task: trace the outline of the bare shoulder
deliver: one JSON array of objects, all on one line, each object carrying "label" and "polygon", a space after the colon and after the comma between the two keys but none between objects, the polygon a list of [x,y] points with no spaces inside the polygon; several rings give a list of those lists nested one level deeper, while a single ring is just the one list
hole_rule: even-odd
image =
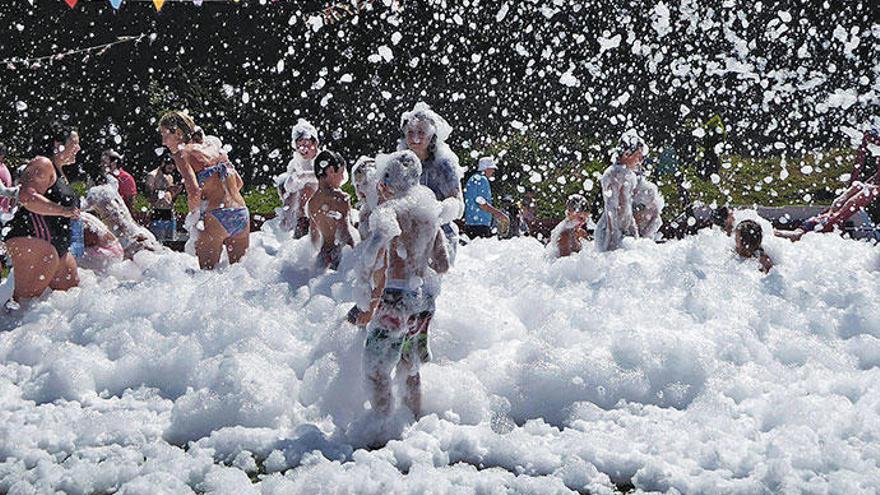
[{"label": "bare shoulder", "polygon": [[349,205],[350,203],[350,195],[345,192],[341,190],[335,190],[330,193],[331,198],[335,203]]},{"label": "bare shoulder", "polygon": [[29,162],[24,171],[24,180],[26,181],[33,178],[42,177],[51,177],[54,173],[54,166],[49,158],[42,156],[37,156]]}]

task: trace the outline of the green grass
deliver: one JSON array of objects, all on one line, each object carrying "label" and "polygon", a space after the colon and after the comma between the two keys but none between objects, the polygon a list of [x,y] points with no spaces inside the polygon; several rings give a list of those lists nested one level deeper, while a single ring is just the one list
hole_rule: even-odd
[{"label": "green grass", "polygon": [[[698,178],[692,167],[682,166],[684,182],[689,184],[691,199],[710,203],[750,206],[824,205],[829,203],[846,185],[840,178],[851,172],[854,154],[851,150],[838,149],[820,153],[811,153],[795,158],[755,158],[740,156],[723,156],[718,184]],[[517,163],[523,172],[514,174],[502,169],[493,187],[493,196],[498,199],[509,193],[515,198],[521,198],[524,190],[535,189],[539,217],[558,218],[563,215],[565,199],[571,194],[580,193],[592,198],[598,198],[600,184],[598,180],[608,163],[597,160],[557,163],[539,171],[543,153],[536,144],[525,141],[507,144],[514,148],[505,159],[505,163]],[[262,185],[242,192],[252,214],[270,216],[282,204],[274,187]],[[670,218],[682,211],[683,206],[678,195],[677,178],[669,176],[650,177],[657,183],[666,201],[664,217]],[[135,211],[148,211],[149,206],[144,194],[138,194],[135,201]],[[182,194],[175,200],[175,211],[184,214],[187,210],[186,196]],[[75,190],[84,195],[87,187],[82,183],[73,183]],[[349,182],[342,188],[354,198],[352,186]],[[587,190],[585,184],[591,184],[593,189]],[[473,171],[469,169],[466,180]]]}]

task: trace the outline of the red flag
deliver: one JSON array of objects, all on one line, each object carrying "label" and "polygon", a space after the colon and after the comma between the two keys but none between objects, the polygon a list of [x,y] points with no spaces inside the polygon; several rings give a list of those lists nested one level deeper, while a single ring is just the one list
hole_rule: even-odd
[{"label": "red flag", "polygon": [[75,7],[78,1],[79,0],[64,0],[71,9]]}]

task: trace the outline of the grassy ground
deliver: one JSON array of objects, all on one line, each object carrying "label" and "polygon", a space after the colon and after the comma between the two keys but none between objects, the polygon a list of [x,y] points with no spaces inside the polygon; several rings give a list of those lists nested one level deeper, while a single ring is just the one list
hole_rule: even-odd
[{"label": "grassy ground", "polygon": [[[851,150],[838,149],[789,159],[734,156],[722,156],[722,167],[717,182],[701,180],[690,167],[684,167],[680,176],[651,176],[660,187],[667,204],[663,217],[675,217],[682,209],[678,184],[683,181],[690,193],[691,199],[711,203],[751,206],[823,205],[828,204],[845,186],[845,179],[851,171],[854,155]],[[537,174],[538,168],[523,162],[523,171],[515,179],[502,173],[493,187],[495,198],[502,198],[504,194],[510,194],[514,199],[521,198],[524,190],[535,189],[539,216],[546,218],[559,218],[563,214],[565,198],[570,194],[577,193],[585,194],[599,204],[599,177],[607,165],[599,160],[573,163],[556,164]],[[264,185],[244,191],[245,200],[253,214],[270,217],[281,204],[274,187]],[[135,211],[149,211],[149,206],[143,194],[138,194],[135,203]],[[184,214],[187,209],[185,196],[181,195],[175,203],[175,210]],[[354,197],[350,183],[343,188]],[[77,184],[80,193],[86,192],[83,184]]]}]

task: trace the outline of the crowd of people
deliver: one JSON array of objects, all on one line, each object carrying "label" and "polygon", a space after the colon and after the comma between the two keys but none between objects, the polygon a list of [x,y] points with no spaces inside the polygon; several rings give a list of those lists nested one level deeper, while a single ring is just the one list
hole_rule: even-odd
[{"label": "crowd of people", "polygon": [[[315,249],[317,265],[322,269],[337,269],[347,246],[356,260],[356,302],[347,319],[365,331],[364,371],[375,411],[388,415],[393,403],[391,380],[393,371],[405,384],[402,401],[418,416],[421,402],[419,367],[432,359],[428,335],[443,275],[454,265],[459,245],[479,238],[527,232],[535,210],[505,212],[493,204],[492,185],[498,166],[494,157],[480,157],[474,173],[465,181],[457,156],[446,143],[453,128],[426,104],[420,103],[401,116],[397,151],[358,159],[350,169],[355,195],[353,199],[342,189],[348,178],[347,160],[337,152],[322,147],[317,128],[301,118],[290,133],[294,154],[285,172],[274,178],[281,204],[276,225],[296,239],[307,237]],[[66,290],[79,284],[78,266],[98,269],[146,250],[160,252],[179,235],[173,206],[180,193],[186,196],[187,251],[194,255],[203,270],[216,268],[224,254],[231,265],[240,261],[248,251],[252,217],[242,195],[243,183],[220,139],[206,134],[186,112],[170,111],[160,118],[157,129],[167,153],[145,179],[146,197],[152,212],[148,229],[135,222],[132,213],[138,189],[120,154],[108,149],[100,158],[107,180],[92,187],[82,201],[68,182],[65,168],[76,162],[81,136],[71,126],[53,126],[40,154],[23,166],[14,184],[5,162],[6,150],[0,144],[0,210],[4,222],[3,237],[10,272],[4,283],[12,297],[7,309],[50,290]],[[592,241],[598,253],[619,249],[628,237],[660,241],[664,198],[643,167],[650,149],[635,130],[623,132],[609,166],[601,176],[601,195],[604,207],[591,233],[590,202],[581,193],[567,197],[564,219],[551,231],[548,250],[552,257],[566,257],[583,250]],[[829,231],[880,196],[879,171],[867,177],[869,148],[880,144],[877,132],[865,134],[852,184],[826,212],[803,223],[796,231],[776,234],[796,241],[809,231]],[[695,230],[716,225],[733,238],[733,251],[743,258],[756,260],[762,271],[770,271],[774,264],[762,247],[763,231],[759,223],[749,219],[736,224],[732,207],[691,207],[687,218],[673,220]]]}]

